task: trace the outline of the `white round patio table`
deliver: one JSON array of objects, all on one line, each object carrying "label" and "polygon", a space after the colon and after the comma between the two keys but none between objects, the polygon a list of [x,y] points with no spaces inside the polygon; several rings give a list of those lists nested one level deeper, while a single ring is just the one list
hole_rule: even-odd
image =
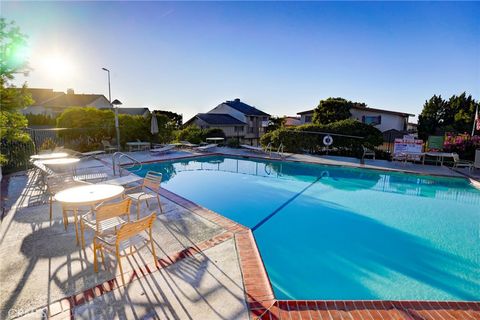
[{"label": "white round patio table", "polygon": [[121,196],[124,192],[124,187],[115,185],[105,184],[94,184],[90,185],[86,185],[69,188],[59,192],[55,196],[55,200],[63,204],[62,205],[70,208],[73,207],[75,228],[77,245],[79,244],[78,225],[78,219],[77,215],[78,207],[85,206],[93,206],[101,202],[110,200]]},{"label": "white round patio table", "polygon": [[40,160],[42,164],[50,168],[54,171],[64,171],[68,169],[74,169],[75,165],[81,160],[78,158],[68,157],[70,158],[60,158],[54,159]]},{"label": "white round patio table", "polygon": [[30,159],[35,160],[45,160],[62,158],[66,158],[70,155],[68,153],[62,152],[59,152],[55,153],[51,153],[32,155],[30,158]]}]

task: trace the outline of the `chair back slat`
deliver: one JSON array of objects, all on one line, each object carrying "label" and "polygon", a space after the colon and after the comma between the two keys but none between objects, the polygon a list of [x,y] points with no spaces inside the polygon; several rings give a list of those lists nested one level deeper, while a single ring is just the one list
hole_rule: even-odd
[{"label": "chair back slat", "polygon": [[148,216],[135,221],[130,222],[123,224],[120,228],[117,233],[117,237],[116,242],[118,246],[122,241],[132,237],[138,234],[143,231],[151,230],[153,224],[156,218],[156,213],[154,212]]},{"label": "chair back slat", "polygon": [[97,208],[95,216],[96,217],[97,229],[100,222],[111,218],[120,216],[125,215],[130,215],[131,200],[127,198],[119,202],[107,204],[104,204]]},{"label": "chair back slat", "polygon": [[46,177],[46,183],[49,194],[55,194],[59,192],[68,188],[82,185],[89,184],[89,183],[82,181],[76,180],[71,173],[67,173],[61,174],[50,175]]},{"label": "chair back slat", "polygon": [[143,181],[143,187],[145,187],[153,191],[159,192],[160,188],[160,187],[162,179],[162,174],[158,172],[150,171],[148,171]]}]

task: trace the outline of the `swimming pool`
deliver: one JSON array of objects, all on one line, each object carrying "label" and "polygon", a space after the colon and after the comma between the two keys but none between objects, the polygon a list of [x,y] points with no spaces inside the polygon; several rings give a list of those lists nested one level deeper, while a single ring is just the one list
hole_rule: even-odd
[{"label": "swimming pool", "polygon": [[201,205],[219,213],[252,229],[277,299],[400,300],[480,300],[480,190],[475,189],[466,179],[438,177],[310,164],[212,156],[147,164],[136,174],[143,176],[149,169],[163,173],[163,187]]}]

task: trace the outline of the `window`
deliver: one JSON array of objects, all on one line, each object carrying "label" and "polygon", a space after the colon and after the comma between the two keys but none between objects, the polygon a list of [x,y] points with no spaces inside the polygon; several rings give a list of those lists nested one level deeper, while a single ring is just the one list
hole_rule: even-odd
[{"label": "window", "polygon": [[254,128],[252,127],[247,128],[249,129],[249,133],[254,133]]},{"label": "window", "polygon": [[310,115],[306,115],[305,118],[305,123],[309,123],[312,122],[312,116]]},{"label": "window", "polygon": [[234,132],[243,132],[244,128],[243,126],[235,126],[234,128]]},{"label": "window", "polygon": [[268,121],[268,117],[265,116],[265,118],[264,116],[262,120],[264,121]]},{"label": "window", "polygon": [[366,124],[374,125],[378,125],[381,124],[381,116],[362,116],[362,122]]}]

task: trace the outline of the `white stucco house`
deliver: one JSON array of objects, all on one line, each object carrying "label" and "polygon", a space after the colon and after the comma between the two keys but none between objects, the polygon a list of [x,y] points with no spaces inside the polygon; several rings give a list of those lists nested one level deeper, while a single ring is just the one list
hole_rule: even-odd
[{"label": "white stucco house", "polygon": [[194,124],[201,128],[219,128],[223,130],[227,138],[237,138],[244,142],[256,145],[259,143],[259,138],[264,134],[269,122],[270,115],[256,108],[241,101],[237,98],[232,101],[227,101],[220,104],[206,113],[199,113],[185,123],[186,126]]},{"label": "white stucco house", "polygon": [[[358,106],[353,106],[350,110],[351,118],[355,119],[364,123],[373,125],[382,132],[393,129],[402,132],[407,131],[408,119],[414,116],[414,114],[381,109]],[[300,117],[301,124],[311,123],[313,119],[314,109],[297,113]]]}]

